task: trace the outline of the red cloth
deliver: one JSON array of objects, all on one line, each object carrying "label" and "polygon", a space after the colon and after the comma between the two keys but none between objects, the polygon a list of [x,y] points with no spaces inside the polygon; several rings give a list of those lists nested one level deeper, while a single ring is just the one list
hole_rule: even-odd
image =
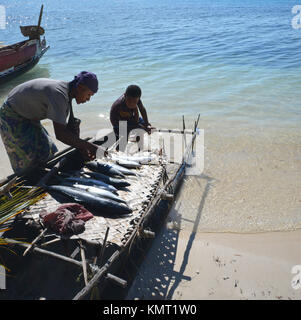
[{"label": "red cloth", "polygon": [[76,234],[82,233],[85,229],[85,222],[94,217],[92,213],[91,213],[81,205],[76,203],[68,203],[62,205],[58,207],[56,211],[50,213],[44,212],[40,214],[40,217],[43,221],[46,227],[50,227],[54,231],[62,235],[69,236]]}]

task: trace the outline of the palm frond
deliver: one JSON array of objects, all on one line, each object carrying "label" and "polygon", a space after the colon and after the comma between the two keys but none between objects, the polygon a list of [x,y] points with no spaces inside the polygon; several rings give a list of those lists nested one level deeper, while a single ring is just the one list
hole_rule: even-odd
[{"label": "palm frond", "polygon": [[27,208],[35,203],[41,199],[46,195],[42,189],[38,187],[26,188],[22,186],[18,186],[11,192],[12,198],[8,198],[7,196],[2,196],[0,199],[0,233],[4,232],[7,228],[6,223],[17,215],[21,213]]},{"label": "palm frond", "polygon": [[[10,224],[14,217],[23,212],[30,206],[37,202],[41,199],[47,195],[40,187],[35,187],[29,188],[19,184],[14,186],[14,190],[10,192],[10,197],[4,195],[0,197],[0,249],[4,249],[9,251],[10,253],[15,254],[15,252],[9,248],[9,244],[14,242],[10,239],[2,238],[1,235],[6,231],[10,230]],[[8,268],[3,265],[6,270],[10,271]]]}]

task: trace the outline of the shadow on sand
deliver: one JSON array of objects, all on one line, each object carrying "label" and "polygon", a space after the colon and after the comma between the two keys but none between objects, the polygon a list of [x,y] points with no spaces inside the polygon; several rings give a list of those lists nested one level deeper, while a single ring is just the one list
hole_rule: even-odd
[{"label": "shadow on sand", "polygon": [[[189,260],[190,253],[196,234],[205,202],[211,186],[212,178],[205,175],[200,176],[202,177],[193,177],[193,179],[197,179],[197,184],[200,185],[205,181],[206,185],[198,205],[197,214],[195,218],[191,223],[193,223],[193,229],[187,242],[187,244],[179,271],[175,271],[174,268],[178,246],[178,242],[180,233],[180,225],[172,229],[165,228],[161,231],[159,236],[155,239],[151,249],[148,254],[130,289],[126,298],[127,300],[142,299],[171,300],[179,285],[183,281],[191,281],[190,277],[185,275],[185,271]],[[183,219],[180,214],[173,209],[173,215],[180,218],[179,220]]]}]

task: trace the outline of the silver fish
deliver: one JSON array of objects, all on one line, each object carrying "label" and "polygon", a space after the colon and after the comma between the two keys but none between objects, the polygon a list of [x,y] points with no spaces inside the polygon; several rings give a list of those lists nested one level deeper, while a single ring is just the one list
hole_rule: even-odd
[{"label": "silver fish", "polygon": [[136,155],[129,156],[131,155],[112,155],[112,159],[114,159],[119,161],[124,160],[122,161],[127,161],[136,163],[141,164],[146,164],[154,160],[154,159],[155,158],[150,155],[146,156]]},{"label": "silver fish", "polygon": [[76,183],[68,181],[65,181],[61,184],[63,185],[72,187],[87,191],[87,192],[92,193],[101,197],[110,199],[120,202],[126,203],[127,202],[116,195],[109,191],[105,189],[93,186],[89,186]]},{"label": "silver fish", "polygon": [[133,171],[129,170],[129,169],[115,163],[110,163],[111,166],[115,169],[121,172],[123,173],[121,174],[133,176],[137,176],[137,174]]},{"label": "silver fish", "polygon": [[123,173],[119,170],[115,168],[113,164],[110,164],[102,162],[98,160],[93,160],[95,161],[91,161],[86,164],[86,167],[92,171],[101,173],[106,175],[113,176],[118,176],[125,177]]},{"label": "silver fish", "polygon": [[100,197],[85,191],[70,187],[64,186],[52,185],[54,186],[47,186],[47,190],[50,191],[58,192],[72,199],[77,202],[88,206],[98,211],[103,214],[109,213],[110,214],[128,214],[132,212],[132,209],[127,206],[126,204],[115,201],[111,199],[101,198]]},{"label": "silver fish", "polygon": [[[90,170],[95,171],[108,175],[112,175],[111,172],[119,172],[119,174],[123,177],[125,177],[125,175],[129,175],[136,176],[138,175],[134,172],[126,168],[115,163],[104,163],[97,159],[98,160],[92,161],[98,164],[98,170],[94,170],[91,168],[87,166]],[[107,172],[105,171],[109,170],[109,172]]]},{"label": "silver fish", "polygon": [[69,177],[64,179],[67,181],[74,182],[81,184],[90,186],[94,186],[101,187],[109,191],[116,193],[117,191],[117,189],[113,186],[105,183],[105,182],[93,179],[82,178],[76,177]]},{"label": "silver fish", "polygon": [[130,186],[130,183],[127,181],[123,179],[116,178],[105,175],[98,172],[84,171],[79,172],[85,176],[87,176],[87,175],[94,179],[103,181],[104,182],[108,184],[112,185],[117,188],[120,188]]},{"label": "silver fish", "polygon": [[137,162],[130,160],[124,159],[126,158],[119,158],[117,157],[113,156],[111,157],[114,162],[121,166],[128,168],[137,168],[141,167],[141,164]]}]

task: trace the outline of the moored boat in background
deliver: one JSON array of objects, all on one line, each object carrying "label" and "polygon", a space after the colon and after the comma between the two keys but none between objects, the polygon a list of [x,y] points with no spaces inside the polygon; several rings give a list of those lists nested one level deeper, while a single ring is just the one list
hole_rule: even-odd
[{"label": "moored boat in background", "polygon": [[43,4],[41,7],[39,19],[37,26],[20,26],[21,31],[22,35],[29,38],[29,39],[10,45],[5,45],[0,48],[0,84],[4,83],[9,80],[28,71],[34,67],[49,48],[46,43],[45,37],[41,40],[40,36],[44,35],[45,31],[40,25],[42,17],[43,9]]}]

